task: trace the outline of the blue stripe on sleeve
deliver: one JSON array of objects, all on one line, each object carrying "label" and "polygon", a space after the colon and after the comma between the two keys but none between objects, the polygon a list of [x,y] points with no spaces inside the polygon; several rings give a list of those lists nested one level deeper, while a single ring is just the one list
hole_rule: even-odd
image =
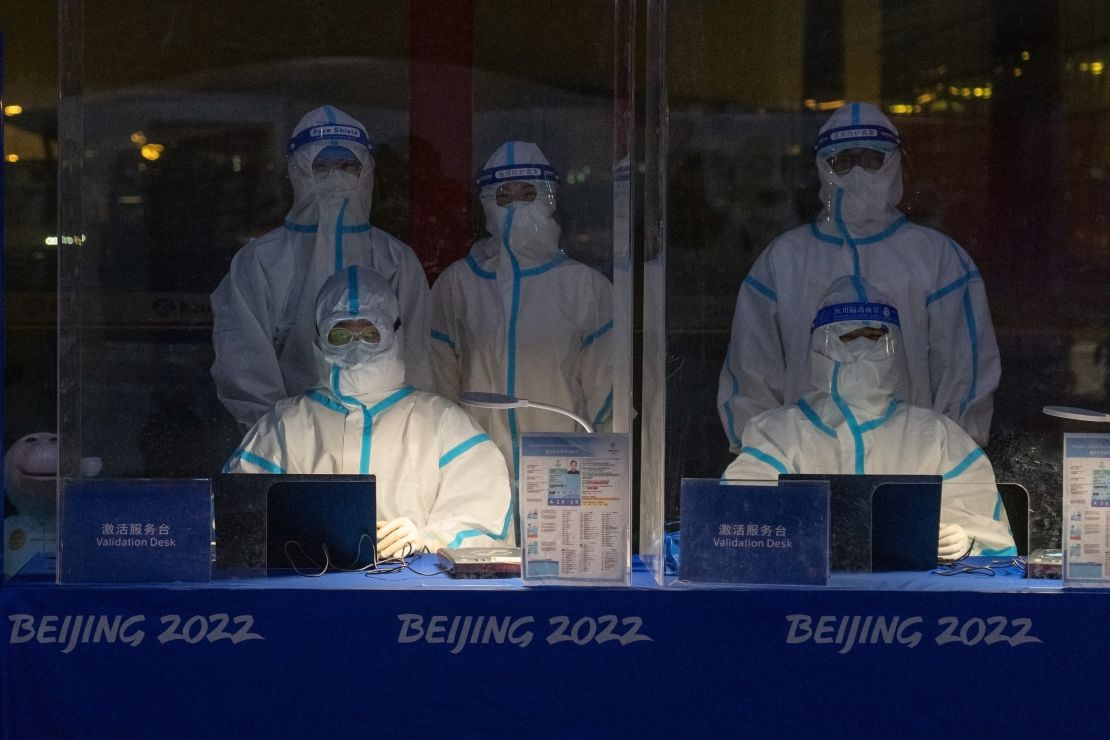
[{"label": "blue stripe on sleeve", "polygon": [[613,393],[611,389],[605,401],[602,406],[598,411],[593,420],[593,426],[599,426],[610,413],[613,401]]},{"label": "blue stripe on sleeve", "polygon": [[978,458],[983,456],[983,452],[981,448],[977,448],[971,452],[957,465],[951,470],[943,474],[942,480],[950,480],[965,472]]},{"label": "blue stripe on sleeve", "polygon": [[767,286],[750,275],[744,278],[744,284],[748,285],[758,292],[772,301],[777,302],[777,294]]},{"label": "blue stripe on sleeve", "polygon": [[977,389],[979,362],[979,351],[976,321],[969,291],[965,288],[963,300],[971,353],[971,377],[967,395],[961,403],[960,408],[961,417],[966,411],[967,407],[976,395]]},{"label": "blue stripe on sleeve", "polygon": [[788,474],[788,469],[783,463],[773,456],[755,448],[749,447],[745,447],[741,449],[740,455],[746,454],[762,462],[775,469],[781,474]]},{"label": "blue stripe on sleeve", "polygon": [[452,350],[456,349],[456,345],[447,334],[434,329],[430,331],[431,338],[447,344]]},{"label": "blue stripe on sleeve", "polygon": [[473,528],[460,531],[456,535],[447,546],[449,548],[458,548],[466,538],[480,536],[487,536],[500,541],[504,541],[508,534],[513,517],[514,508],[510,497],[510,505],[507,510],[503,521],[500,533],[494,533],[479,529]]},{"label": "blue stripe on sleeve", "polygon": [[443,468],[455,459],[476,445],[486,441],[491,441],[487,433],[479,433],[459,444],[441,456],[438,467]]},{"label": "blue stripe on sleeve", "polygon": [[236,450],[232,457],[225,466],[225,472],[229,469],[231,464],[234,460],[239,459],[254,465],[269,473],[276,474],[286,474],[286,471],[278,465],[256,454],[241,448]]},{"label": "blue stripe on sleeve", "polygon": [[800,399],[796,404],[806,417],[818,430],[831,437],[836,438],[836,432],[824,423],[808,403],[804,399]]},{"label": "blue stripe on sleeve", "polygon": [[606,333],[613,328],[613,321],[611,320],[593,332],[582,340],[582,348],[588,347],[591,344],[598,338]]},{"label": "blue stripe on sleeve", "polygon": [[725,370],[729,375],[732,385],[730,397],[724,403],[722,407],[726,420],[728,434],[732,447],[738,447],[740,444],[739,434],[735,428],[735,418],[731,408],[731,400],[736,397],[739,392],[739,383],[738,379],[729,366],[729,361],[726,356]]},{"label": "blue stripe on sleeve", "polygon": [[971,271],[931,294],[926,299],[926,306],[940,299],[957,290],[973,280],[981,278],[981,274],[977,271]]}]

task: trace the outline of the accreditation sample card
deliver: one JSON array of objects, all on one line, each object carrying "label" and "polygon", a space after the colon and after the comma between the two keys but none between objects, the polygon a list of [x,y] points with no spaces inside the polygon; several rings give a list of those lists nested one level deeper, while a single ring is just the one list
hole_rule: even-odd
[{"label": "accreditation sample card", "polygon": [[1110,434],[1064,433],[1062,538],[1064,555],[1063,578],[1066,586],[1085,586],[1104,587],[1110,583]]},{"label": "accreditation sample card", "polygon": [[630,576],[630,542],[631,496],[628,435],[612,433],[583,434],[531,433],[522,436],[521,452],[520,511],[523,582],[532,585],[628,585]]}]

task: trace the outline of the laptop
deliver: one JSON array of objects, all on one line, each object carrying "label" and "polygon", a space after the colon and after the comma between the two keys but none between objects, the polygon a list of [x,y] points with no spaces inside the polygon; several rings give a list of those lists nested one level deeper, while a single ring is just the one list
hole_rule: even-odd
[{"label": "laptop", "polygon": [[360,567],[373,562],[376,525],[375,476],[343,475],[309,475],[223,474],[214,481],[214,498],[216,541],[215,573],[217,577],[253,577],[266,575],[268,571],[298,569],[307,572],[320,572],[327,564],[333,569]]},{"label": "laptop", "polygon": [[780,476],[780,480],[817,480],[830,482],[830,568],[834,571],[923,571],[936,567],[942,476],[910,475],[789,474]]}]

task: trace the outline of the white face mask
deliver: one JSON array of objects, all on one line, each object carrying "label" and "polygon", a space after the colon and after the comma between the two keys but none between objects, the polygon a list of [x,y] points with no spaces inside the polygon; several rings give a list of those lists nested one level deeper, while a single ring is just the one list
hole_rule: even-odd
[{"label": "white face mask", "polygon": [[360,177],[355,174],[343,172],[337,169],[332,169],[326,174],[321,176],[313,175],[313,187],[316,194],[320,199],[328,199],[343,196],[348,196],[355,191]]}]

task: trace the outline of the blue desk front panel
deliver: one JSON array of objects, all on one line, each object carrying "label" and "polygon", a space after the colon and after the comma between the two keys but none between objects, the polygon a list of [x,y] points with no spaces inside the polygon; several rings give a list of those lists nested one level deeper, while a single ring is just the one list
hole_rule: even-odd
[{"label": "blue desk front panel", "polygon": [[[241,737],[356,734],[369,737],[698,737],[1057,736],[1105,731],[1110,705],[1110,667],[1103,631],[1110,620],[1110,593],[1062,591],[1058,582],[1032,582],[1010,576],[947,578],[928,574],[834,575],[828,587],[749,588],[744,590],[523,588],[513,581],[461,581],[404,573],[387,577],[350,574],[158,586],[57,586],[32,576],[17,578],[0,591],[6,635],[0,667],[3,737]],[[427,558],[416,567],[429,574],[436,568]],[[1093,690],[1078,692],[1069,675]]]}]

